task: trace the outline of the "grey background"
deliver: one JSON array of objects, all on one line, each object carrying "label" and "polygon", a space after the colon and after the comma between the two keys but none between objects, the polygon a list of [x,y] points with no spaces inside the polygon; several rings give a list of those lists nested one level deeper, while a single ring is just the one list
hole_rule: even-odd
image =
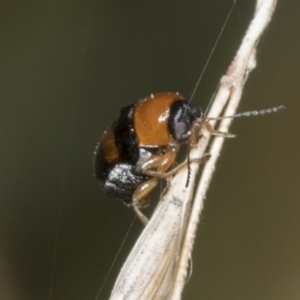
[{"label": "grey background", "polygon": [[[111,123],[120,108],[153,92],[164,91],[178,91],[188,98],[203,67],[230,8],[232,1],[203,0],[199,1],[33,1],[2,1],[0,5],[0,239],[0,299],[33,300],[48,299],[50,282],[53,300],[94,299],[121,245],[123,239],[134,217],[133,211],[127,208],[119,201],[105,196],[92,176],[92,162],[95,145],[106,126]],[[299,22],[300,1],[279,1],[274,18],[259,48],[257,69],[250,75],[239,111],[264,108],[285,104],[288,110],[271,116],[235,120],[231,130],[238,138],[226,141],[208,196],[193,255],[193,274],[185,289],[183,299],[250,299],[300,299],[300,266],[299,135]],[[220,78],[233,56],[253,12],[254,1],[239,1],[197,92],[194,101],[205,108]],[[99,298],[107,299],[115,278],[126,255],[142,229],[141,225],[136,220]],[[54,271],[52,267],[54,242],[57,241],[56,260]],[[54,238],[59,219],[59,237]]]}]

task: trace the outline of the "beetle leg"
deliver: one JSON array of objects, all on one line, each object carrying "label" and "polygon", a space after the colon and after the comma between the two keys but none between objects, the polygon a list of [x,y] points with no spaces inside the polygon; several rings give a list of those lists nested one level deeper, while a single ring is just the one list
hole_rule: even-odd
[{"label": "beetle leg", "polygon": [[[146,162],[146,166],[150,168],[154,168],[157,167],[157,171],[155,171],[144,169],[145,167],[142,167],[142,172],[153,177],[139,185],[134,192],[132,202],[132,206],[137,215],[145,226],[148,222],[147,217],[141,212],[140,208],[144,208],[148,206],[148,202],[144,198],[154,189],[158,182],[158,178],[163,178],[167,179],[167,186],[166,191],[170,186],[170,182],[168,179],[173,175],[177,173],[182,168],[187,166],[188,162],[187,160],[177,166],[168,172],[166,172],[161,168],[163,167],[167,169],[169,168],[169,164],[173,163],[174,159],[171,159],[172,156],[156,156],[149,161],[151,162]],[[205,163],[209,159],[211,155],[207,153],[201,158],[195,158],[190,160],[191,163]]]},{"label": "beetle leg", "polygon": [[158,182],[158,178],[151,178],[138,186],[133,195],[132,204],[132,206],[137,215],[144,225],[145,225],[149,222],[148,221],[147,217],[140,211],[140,208],[148,207],[148,203],[149,202],[145,201],[145,196],[156,186]]},{"label": "beetle leg", "polygon": [[[155,177],[163,178],[167,178],[170,177],[178,172],[182,168],[187,166],[188,162],[187,160],[183,162],[171,170],[167,172],[167,170],[173,162],[174,160],[168,156],[166,158],[165,156],[167,153],[163,156],[156,156],[155,158],[151,159],[151,163],[147,162],[142,167],[142,172],[147,175]],[[206,153],[203,157],[199,158],[195,158],[190,160],[191,163],[204,163],[210,158],[210,154]],[[157,170],[149,170],[146,168],[153,168],[157,167]],[[167,165],[167,168],[163,168],[163,166],[166,167]],[[163,163],[167,161],[169,163]]]},{"label": "beetle leg", "polygon": [[171,166],[174,162],[176,157],[176,151],[175,149],[171,149],[164,154],[162,155],[155,155],[148,160],[146,162],[142,164],[141,169],[142,173],[153,177],[157,177],[162,178],[162,176]]},{"label": "beetle leg", "polygon": [[[170,177],[175,174],[183,168],[187,166],[188,164],[188,160],[186,160],[168,172],[166,172],[159,177],[162,178],[166,178]],[[205,153],[203,157],[199,158],[196,158],[190,159],[190,163],[196,163],[201,164],[206,162],[211,156],[209,153]]]},{"label": "beetle leg", "polygon": [[236,135],[226,132],[223,132],[214,130],[210,123],[207,121],[206,121],[203,123],[207,130],[213,135],[221,137],[230,138],[236,137]]}]

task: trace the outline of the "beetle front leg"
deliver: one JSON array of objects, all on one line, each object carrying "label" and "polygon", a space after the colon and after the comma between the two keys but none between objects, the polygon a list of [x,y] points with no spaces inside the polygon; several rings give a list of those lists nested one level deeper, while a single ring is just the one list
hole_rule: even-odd
[{"label": "beetle front leg", "polygon": [[141,172],[145,174],[154,177],[163,178],[167,177],[164,175],[174,162],[176,157],[176,150],[174,149],[169,149],[165,154],[161,155],[155,155],[141,165]]},{"label": "beetle front leg", "polygon": [[232,134],[228,132],[223,132],[214,130],[210,123],[207,121],[206,121],[203,123],[207,130],[213,135],[226,138],[233,138],[237,136],[234,134]]}]

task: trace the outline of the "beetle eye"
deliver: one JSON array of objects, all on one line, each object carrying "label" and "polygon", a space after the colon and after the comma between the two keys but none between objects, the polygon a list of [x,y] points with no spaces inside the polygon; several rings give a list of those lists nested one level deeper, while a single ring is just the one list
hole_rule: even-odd
[{"label": "beetle eye", "polygon": [[174,131],[176,138],[177,136],[179,140],[184,139],[187,135],[187,131],[188,133],[189,129],[186,123],[182,122],[177,122],[174,127]]},{"label": "beetle eye", "polygon": [[174,102],[170,109],[169,126],[171,134],[176,142],[180,144],[187,143],[191,135],[190,131],[196,121],[200,119],[202,115],[201,109],[197,105],[190,103],[185,100],[179,100]]}]

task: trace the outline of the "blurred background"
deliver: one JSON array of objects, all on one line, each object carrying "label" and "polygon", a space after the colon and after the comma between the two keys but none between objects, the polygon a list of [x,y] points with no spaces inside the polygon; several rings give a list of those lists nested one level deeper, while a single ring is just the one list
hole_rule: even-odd
[{"label": "blurred background", "polygon": [[[0,299],[11,300],[94,300],[113,262],[134,217],[133,211],[123,205],[121,201],[106,197],[93,177],[92,163],[95,146],[103,131],[117,115],[120,108],[154,92],[165,91],[177,91],[189,98],[232,4],[232,0],[172,1],[96,1],[92,0],[54,1],[32,1],[3,1],[0,5],[0,253]],[[299,94],[300,38],[299,1],[279,1],[274,17],[260,45],[258,53],[258,65],[248,80],[239,111],[259,109],[285,104],[288,110],[264,117],[236,119],[230,131],[238,135],[237,139],[227,140],[209,191],[193,254],[193,274],[184,291],[183,299],[236,299],[291,300],[300,298],[300,188],[299,123],[300,107]],[[194,98],[195,102],[205,108],[236,51],[254,10],[254,0],[238,2]],[[136,220],[98,299],[107,299],[122,263],[142,229],[140,222]]]}]

